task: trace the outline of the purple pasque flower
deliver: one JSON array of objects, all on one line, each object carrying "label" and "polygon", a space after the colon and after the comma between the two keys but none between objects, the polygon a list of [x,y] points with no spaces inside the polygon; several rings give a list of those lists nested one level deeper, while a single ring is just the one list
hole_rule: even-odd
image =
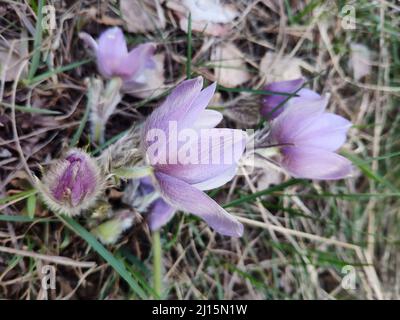
[{"label": "purple pasque flower", "polygon": [[346,133],[351,126],[351,122],[338,115],[324,111],[328,102],[328,97],[321,97],[318,99],[299,98],[295,101],[289,104],[281,114],[271,122],[271,136],[272,144],[276,144],[280,146],[281,160],[281,164],[293,177],[324,180],[333,180],[345,178],[351,175],[353,168],[351,162],[335,152],[343,145],[346,139]]},{"label": "purple pasque flower", "polygon": [[128,52],[128,50],[124,35],[121,29],[117,27],[113,27],[108,29],[101,34],[97,42],[88,34],[84,33],[80,33],[80,37],[94,52],[96,56],[98,69],[102,76],[107,79],[115,77],[120,77],[123,81],[123,85],[122,90],[127,91],[132,90],[142,85],[143,80],[142,78],[145,70],[155,68],[154,53],[156,46],[152,43],[148,43],[139,45]]},{"label": "purple pasque flower", "polygon": [[[221,234],[237,237],[243,234],[243,225],[202,191],[219,187],[232,179],[236,173],[239,160],[243,153],[247,137],[245,131],[215,127],[222,119],[222,115],[216,111],[206,109],[216,89],[215,83],[202,90],[203,82],[202,76],[183,82],[174,89],[161,106],[154,111],[143,125],[142,138],[142,148],[146,156],[146,160],[153,168],[152,180],[147,182],[147,188],[150,184],[160,194],[160,198],[155,201],[152,205],[149,222],[151,228],[156,229],[168,222],[177,210],[189,212],[205,220],[209,226]],[[181,155],[191,154],[190,162]],[[182,135],[191,138],[181,140]],[[222,161],[213,161],[217,159]]]},{"label": "purple pasque flower", "polygon": [[71,149],[63,159],[58,160],[51,166],[49,171],[44,175],[42,181],[37,180],[37,186],[42,195],[44,200],[52,210],[69,215],[74,215],[78,214],[83,210],[88,208],[92,205],[103,188],[103,182],[99,168],[96,162],[86,153],[79,149]]},{"label": "purple pasque flower", "polygon": [[266,95],[262,100],[262,106],[260,112],[262,116],[268,120],[272,120],[282,113],[286,105],[290,103],[296,103],[296,100],[301,98],[314,99],[319,99],[320,95],[313,91],[309,89],[305,88],[301,88],[305,82],[304,78],[294,79],[295,80],[283,81],[275,82],[267,84],[263,89],[264,90],[276,92],[289,93],[291,94],[296,93],[297,96],[290,98],[286,104],[280,105],[289,97],[282,95]]}]

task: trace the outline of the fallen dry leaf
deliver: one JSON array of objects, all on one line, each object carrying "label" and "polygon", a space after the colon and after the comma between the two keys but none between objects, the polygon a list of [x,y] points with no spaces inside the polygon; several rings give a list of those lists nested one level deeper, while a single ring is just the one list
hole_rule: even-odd
[{"label": "fallen dry leaf", "polygon": [[354,79],[358,81],[365,76],[369,75],[371,71],[371,56],[370,51],[365,45],[354,43],[350,43],[350,53],[349,66],[353,71],[353,75]]},{"label": "fallen dry leaf", "polygon": [[222,44],[215,47],[212,53],[211,58],[213,65],[215,65],[214,72],[217,82],[222,85],[226,87],[235,87],[246,82],[250,79],[250,75],[247,70],[246,63],[243,56],[242,52],[234,45],[230,43],[225,43],[227,44]]},{"label": "fallen dry leaf", "polygon": [[[26,40],[22,39],[13,39],[15,40],[3,41],[0,42],[0,80],[5,76],[5,81],[14,81],[16,77],[23,59],[27,57],[28,53],[27,44]],[[27,72],[27,68],[26,66],[22,72],[21,77],[25,76]]]},{"label": "fallen dry leaf", "polygon": [[238,11],[231,5],[226,5],[222,4],[217,0],[171,0],[167,2],[167,7],[174,11],[180,19],[179,23],[182,30],[187,32],[188,22],[188,15],[191,14],[192,24],[192,31],[199,32],[214,36],[221,36],[229,32],[232,29],[230,24],[238,15]]},{"label": "fallen dry leaf", "polygon": [[301,67],[303,63],[301,59],[294,57],[284,56],[271,52],[267,52],[261,60],[259,69],[262,76],[266,76],[266,83],[278,81],[292,80],[302,77]]},{"label": "fallen dry leaf", "polygon": [[166,21],[163,10],[161,4],[164,0],[141,0],[137,1],[127,0],[120,0],[120,9],[122,17],[125,23],[126,29],[130,32],[138,33],[143,33],[147,31],[154,31],[160,29],[164,29],[166,25]]}]

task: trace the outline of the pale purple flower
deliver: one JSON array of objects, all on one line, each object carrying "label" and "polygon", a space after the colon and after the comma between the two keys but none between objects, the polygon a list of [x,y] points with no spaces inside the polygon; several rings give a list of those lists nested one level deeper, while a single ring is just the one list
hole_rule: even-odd
[{"label": "pale purple flower", "polygon": [[309,99],[303,98],[289,104],[285,109],[271,124],[271,140],[273,144],[279,144],[282,158],[280,163],[293,177],[326,180],[332,180],[341,179],[350,176],[353,168],[351,162],[347,159],[335,153],[344,143],[346,139],[346,133],[351,126],[351,122],[340,116],[332,113],[324,112],[328,102],[328,98],[322,97],[318,99]]},{"label": "pale purple flower", "polygon": [[37,180],[37,186],[45,201],[52,210],[69,215],[73,215],[77,214],[82,210],[91,206],[96,199],[103,187],[100,170],[94,159],[91,159],[89,155],[80,149],[72,149],[66,154],[65,158],[57,161],[51,166],[49,171],[44,176],[42,181]]},{"label": "pale purple flower", "polygon": [[[148,162],[153,168],[152,180],[142,181],[145,187],[154,189],[162,196],[152,204],[149,222],[151,229],[157,229],[169,221],[177,209],[194,214],[206,221],[208,225],[221,234],[237,237],[242,235],[243,227],[237,220],[201,190],[207,190],[221,186],[233,178],[237,170],[237,164],[243,153],[247,137],[244,131],[231,129],[222,129],[214,128],[222,119],[222,115],[218,112],[206,109],[216,89],[215,83],[202,90],[203,82],[202,76],[191,80],[184,81],[174,89],[162,105],[151,114],[143,126],[142,136],[143,148]],[[170,130],[170,123],[176,123],[178,132],[189,129],[198,134],[197,138],[189,145],[188,150],[195,153],[204,160],[199,163],[181,163],[176,155],[184,143],[175,143]],[[154,142],[148,142],[149,133],[156,129],[166,134],[165,144],[166,148],[165,162],[158,162],[163,157],[159,154],[155,156],[149,152]],[[222,154],[229,149],[233,151],[232,162],[213,163],[211,159],[214,152]],[[216,144],[210,144],[206,149],[198,147],[205,136],[204,132],[216,136],[226,138]],[[234,136],[239,138],[234,140]]]},{"label": "pale purple flower", "polygon": [[128,91],[133,90],[143,85],[143,75],[146,69],[152,69],[156,66],[154,58],[155,44],[149,43],[139,45],[128,52],[127,45],[122,30],[116,26],[108,29],[101,34],[97,42],[87,33],[80,33],[80,37],[86,44],[90,46],[96,56],[98,69],[102,76],[106,78],[120,77],[123,81],[123,90]]},{"label": "pale purple flower", "polygon": [[266,95],[262,100],[262,106],[260,111],[262,116],[269,120],[273,119],[283,112],[284,108],[290,103],[296,103],[296,100],[301,98],[314,99],[319,99],[320,95],[313,91],[309,89],[305,88],[301,88],[305,81],[301,78],[293,80],[276,82],[267,84],[263,89],[267,91],[279,92],[292,94],[296,93],[296,96],[292,97],[285,103],[281,105],[288,97],[283,95]]}]

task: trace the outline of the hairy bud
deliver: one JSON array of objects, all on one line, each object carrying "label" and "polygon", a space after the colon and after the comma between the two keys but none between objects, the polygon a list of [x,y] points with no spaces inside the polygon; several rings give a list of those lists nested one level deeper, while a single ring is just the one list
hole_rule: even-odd
[{"label": "hairy bud", "polygon": [[104,181],[101,173],[96,161],[91,158],[87,153],[79,149],[72,149],[66,154],[65,158],[57,160],[43,177],[41,181],[37,180],[37,187],[47,205],[54,211],[69,215],[77,215],[83,210],[88,208],[93,205],[104,186]]}]

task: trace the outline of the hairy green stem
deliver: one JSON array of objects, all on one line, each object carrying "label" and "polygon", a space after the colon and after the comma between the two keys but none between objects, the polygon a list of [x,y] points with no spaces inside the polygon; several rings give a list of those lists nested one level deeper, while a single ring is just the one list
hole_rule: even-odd
[{"label": "hairy green stem", "polygon": [[161,297],[162,291],[162,253],[160,235],[159,231],[155,231],[154,230],[152,240],[153,238],[153,269],[154,285],[154,289],[156,293],[159,297]]}]

